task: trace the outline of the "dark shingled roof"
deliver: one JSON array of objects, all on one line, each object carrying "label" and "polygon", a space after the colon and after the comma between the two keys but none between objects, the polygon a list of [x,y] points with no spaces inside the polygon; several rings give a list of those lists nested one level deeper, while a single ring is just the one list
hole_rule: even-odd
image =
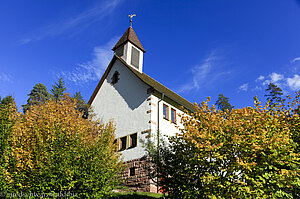
[{"label": "dark shingled roof", "polygon": [[125,42],[130,41],[132,43],[141,50],[145,53],[146,52],[138,38],[132,27],[129,27],[117,43],[112,49],[112,50],[116,51],[114,50],[125,43]]},{"label": "dark shingled roof", "polygon": [[88,103],[90,106],[94,99],[104,80],[108,74],[113,64],[116,60],[119,60],[142,81],[160,93],[164,93],[164,95],[178,103],[191,111],[195,111],[194,105],[190,102],[185,99],[166,87],[149,76],[144,73],[141,73],[130,66],[121,58],[116,55],[114,55],[114,56],[105,72],[104,73],[95,90],[90,99]]}]

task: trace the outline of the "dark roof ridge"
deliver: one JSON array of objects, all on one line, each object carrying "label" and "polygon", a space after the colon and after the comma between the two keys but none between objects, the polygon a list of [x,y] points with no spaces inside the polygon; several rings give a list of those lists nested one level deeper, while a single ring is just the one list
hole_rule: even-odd
[{"label": "dark roof ridge", "polygon": [[131,27],[129,27],[125,32],[120,39],[115,45],[112,49],[113,50],[114,50],[125,43],[125,42],[129,41],[134,45],[145,53],[146,52],[138,38],[133,28]]},{"label": "dark roof ridge", "polygon": [[131,26],[128,28],[128,32],[127,39],[129,39],[129,36],[132,28]]}]

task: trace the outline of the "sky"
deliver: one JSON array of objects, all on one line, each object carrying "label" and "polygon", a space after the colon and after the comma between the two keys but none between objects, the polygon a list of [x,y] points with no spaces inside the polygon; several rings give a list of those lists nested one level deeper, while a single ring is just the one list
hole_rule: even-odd
[{"label": "sky", "polygon": [[0,6],[0,96],[13,95],[18,107],[26,103],[29,94],[35,84],[42,83],[50,90],[55,82],[61,77],[65,81],[68,93],[73,94],[80,91],[86,101],[88,101],[113,55],[112,48],[129,26],[129,14],[137,14],[133,19],[133,28],[146,51],[144,55],[144,72],[164,85],[190,101],[200,103],[210,96],[212,105],[221,93],[229,98],[229,102],[237,108],[253,106],[253,97],[257,95],[261,102],[265,100],[265,90],[268,84],[272,82],[282,88],[285,96],[300,90],[300,1],[292,0],[190,0],[183,1],[175,0],[91,0],[87,1],[77,0],[47,0],[43,1],[29,0],[2,0]]}]

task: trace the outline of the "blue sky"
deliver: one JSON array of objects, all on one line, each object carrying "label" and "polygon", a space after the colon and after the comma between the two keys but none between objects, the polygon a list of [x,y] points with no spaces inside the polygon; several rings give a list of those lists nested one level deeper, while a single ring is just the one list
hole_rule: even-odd
[{"label": "blue sky", "polygon": [[111,49],[129,26],[128,14],[135,13],[133,27],[146,51],[144,58],[144,72],[192,102],[200,102],[210,96],[213,103],[217,100],[217,95],[221,93],[230,98],[230,103],[238,108],[253,105],[253,96],[257,95],[263,101],[267,83],[273,82],[283,89],[285,94],[291,94],[300,89],[300,1],[292,0],[212,0],[186,1],[166,0],[162,1],[154,0],[107,0],[100,1],[64,0],[38,1],[30,0],[0,1],[0,96],[13,95],[18,106],[26,103],[27,95],[36,83],[43,83],[50,90],[55,81],[60,77],[64,78],[69,93],[73,94],[80,90],[86,101],[88,100],[112,57]]}]

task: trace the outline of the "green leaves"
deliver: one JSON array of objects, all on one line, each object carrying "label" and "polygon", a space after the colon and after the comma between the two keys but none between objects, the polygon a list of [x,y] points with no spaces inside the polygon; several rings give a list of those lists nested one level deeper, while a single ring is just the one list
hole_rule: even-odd
[{"label": "green leaves", "polygon": [[40,105],[44,103],[48,100],[50,99],[50,95],[47,90],[46,86],[40,83],[38,84],[36,84],[28,95],[29,97],[27,101],[27,104],[23,105],[22,105],[24,114],[27,110],[29,110],[31,106],[36,105]]},{"label": "green leaves", "polygon": [[63,97],[64,90],[65,92],[66,90],[65,83],[61,77],[58,81],[59,82],[55,82],[55,85],[51,86],[54,87],[50,90],[52,94],[53,99],[57,101],[58,100],[62,97]]},{"label": "green leaves", "polygon": [[[251,107],[239,109],[232,109],[232,111],[218,111],[213,107],[209,108],[206,101],[196,107],[196,112],[183,115],[182,120],[184,127],[178,137],[171,138],[172,142],[168,145],[163,145],[159,147],[161,160],[159,164],[152,162],[156,167],[164,168],[164,172],[156,173],[156,177],[162,179],[159,183],[168,193],[171,198],[189,198],[191,193],[200,195],[192,195],[196,198],[273,198],[281,197],[294,198],[299,197],[299,153],[297,141],[293,136],[299,131],[299,115],[295,115],[292,109],[287,110],[282,106],[274,106],[270,109],[268,104],[262,107],[257,99],[255,99],[255,108]],[[296,107],[299,103],[296,98],[293,104]],[[150,152],[151,157],[156,153]]]},{"label": "green leaves", "polygon": [[283,94],[282,89],[274,84],[273,83],[269,83],[268,88],[265,90],[268,92],[270,92],[264,96],[266,96],[268,101],[269,101],[270,106],[276,105],[276,104],[278,105],[282,103],[284,103],[285,99],[282,99],[281,97]]},{"label": "green leaves", "polygon": [[218,108],[219,110],[226,111],[226,110],[230,111],[235,107],[230,105],[232,104],[229,103],[229,98],[224,96],[223,94],[219,94],[218,99],[215,104]]},{"label": "green leaves", "polygon": [[32,105],[25,115],[14,113],[16,121],[11,130],[11,134],[8,137],[9,148],[5,149],[6,159],[7,163],[1,171],[6,171],[4,178],[8,188],[4,190],[14,193],[13,192],[57,193],[67,191],[78,194],[79,197],[101,197],[105,194],[113,189],[119,182],[119,174],[122,169],[122,164],[119,160],[119,154],[115,151],[114,138],[114,127],[112,123],[105,125],[98,122],[82,118],[80,112],[76,110],[76,105],[66,94],[58,101],[51,99],[39,105]]},{"label": "green leaves", "polygon": [[13,126],[15,122],[16,118],[12,116],[17,115],[17,113],[14,101],[12,97],[10,96],[9,96],[4,98],[0,101],[0,190],[5,190],[9,189],[9,182],[11,181],[10,177],[9,177],[6,169],[8,165],[7,160],[7,156],[9,152],[10,154],[11,148],[10,143],[8,139],[11,133]]}]

